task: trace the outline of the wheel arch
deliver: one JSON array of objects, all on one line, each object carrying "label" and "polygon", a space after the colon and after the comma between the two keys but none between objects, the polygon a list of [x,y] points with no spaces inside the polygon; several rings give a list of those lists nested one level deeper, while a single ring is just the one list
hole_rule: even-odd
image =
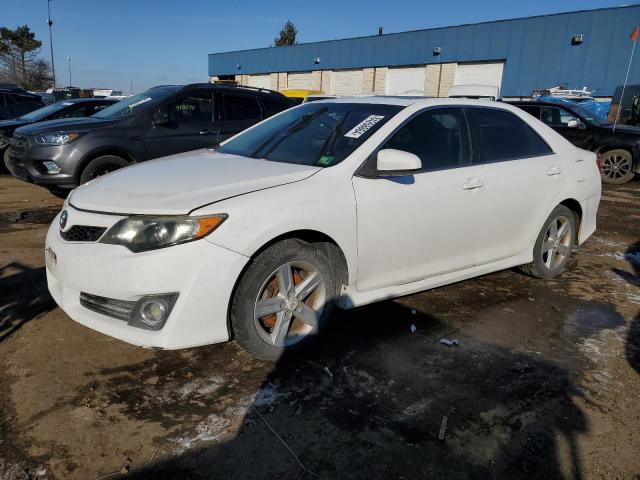
[{"label": "wheel arch", "polygon": [[272,238],[263,244],[250,255],[250,260],[246,264],[236,279],[229,300],[227,311],[227,323],[230,340],[234,334],[231,322],[231,308],[234,297],[240,282],[246,271],[249,267],[252,260],[269,247],[285,239],[298,239],[317,246],[324,252],[330,260],[335,270],[338,288],[348,284],[349,278],[349,272],[347,260],[343,250],[333,238],[326,234],[317,230],[309,229],[299,229],[283,233]]},{"label": "wheel arch", "polygon": [[90,161],[102,156],[111,155],[122,158],[130,164],[137,162],[132,155],[124,149],[110,147],[92,151],[83,157],[76,167],[75,174],[76,180],[79,182],[83,171]]},{"label": "wheel arch", "polygon": [[599,155],[605,153],[609,151],[618,149],[626,151],[631,154],[634,164],[636,160],[636,154],[631,146],[627,145],[619,145],[607,143],[595,148],[594,152]]},{"label": "wheel arch", "polygon": [[567,198],[558,204],[566,207],[574,213],[575,219],[577,224],[576,241],[579,237],[580,230],[582,227],[583,209],[579,201],[573,198]]}]

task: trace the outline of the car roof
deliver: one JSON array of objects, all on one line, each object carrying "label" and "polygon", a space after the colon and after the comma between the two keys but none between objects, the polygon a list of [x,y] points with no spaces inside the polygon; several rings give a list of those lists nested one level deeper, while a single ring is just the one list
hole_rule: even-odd
[{"label": "car roof", "polygon": [[99,101],[104,101],[116,103],[118,100],[114,99],[95,97],[89,97],[87,98],[76,98],[60,100],[60,101],[55,103],[62,103],[64,102],[77,104],[84,103]]},{"label": "car roof", "polygon": [[482,106],[509,110],[514,108],[503,102],[488,100],[481,100],[462,98],[431,98],[419,96],[378,96],[372,95],[370,96],[342,97],[320,100],[314,103],[324,102],[333,103],[355,103],[378,104],[406,106],[415,105],[426,107],[432,106],[455,105]]}]

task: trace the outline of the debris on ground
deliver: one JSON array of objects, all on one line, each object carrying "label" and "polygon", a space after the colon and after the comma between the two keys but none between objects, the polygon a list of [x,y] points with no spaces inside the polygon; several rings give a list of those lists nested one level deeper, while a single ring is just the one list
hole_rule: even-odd
[{"label": "debris on ground", "polygon": [[412,324],[410,327],[410,329],[411,333],[415,333],[417,329],[415,325],[416,324]]},{"label": "debris on ground", "polygon": [[441,422],[438,437],[439,440],[443,440],[446,432],[448,419],[447,416],[443,416]]},{"label": "debris on ground", "polygon": [[447,346],[457,346],[460,344],[459,343],[458,339],[454,339],[450,340],[446,338],[441,338],[439,342],[439,343],[443,344]]}]

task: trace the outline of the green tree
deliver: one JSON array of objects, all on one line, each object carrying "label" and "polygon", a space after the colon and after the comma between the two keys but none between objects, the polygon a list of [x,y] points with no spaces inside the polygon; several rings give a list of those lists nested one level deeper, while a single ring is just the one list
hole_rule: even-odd
[{"label": "green tree", "polygon": [[5,27],[0,27],[0,73],[4,80],[13,83],[15,83],[26,89],[32,89],[31,82],[33,78],[34,70],[42,74],[45,62],[37,58],[43,43],[35,38],[35,33],[31,32],[28,26],[24,25],[13,30]]},{"label": "green tree", "polygon": [[281,30],[278,37],[274,38],[274,44],[276,47],[293,45],[297,43],[296,38],[298,32],[293,23],[288,19],[284,26]]}]

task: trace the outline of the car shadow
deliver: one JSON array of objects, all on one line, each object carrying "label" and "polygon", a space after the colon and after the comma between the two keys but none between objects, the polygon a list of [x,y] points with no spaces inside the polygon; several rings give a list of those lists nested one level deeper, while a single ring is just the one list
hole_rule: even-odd
[{"label": "car shadow", "polygon": [[[304,351],[284,354],[268,373],[233,438],[222,436],[208,445],[178,453],[116,478],[139,479],[279,479],[344,478],[348,479],[487,478],[580,478],[581,467],[577,436],[587,431],[586,419],[574,401],[582,396],[569,371],[538,355],[502,348],[476,340],[426,312],[412,310],[395,301],[388,301],[347,312],[337,312],[326,331]],[[457,337],[459,346],[447,346],[438,341],[443,337]]]},{"label": "car shadow", "polygon": [[[640,312],[637,313],[631,324],[628,331],[625,346],[625,352],[626,358],[629,364],[636,372],[640,374]],[[627,248],[625,254],[625,258],[629,263],[632,268],[632,272],[620,269],[614,268],[613,271],[632,285],[640,288],[640,240]],[[636,297],[640,299],[640,291]]]},{"label": "car shadow", "polygon": [[55,304],[47,289],[45,267],[32,268],[20,262],[12,262],[0,267],[0,342],[4,341],[21,328],[26,323],[55,308]]}]

